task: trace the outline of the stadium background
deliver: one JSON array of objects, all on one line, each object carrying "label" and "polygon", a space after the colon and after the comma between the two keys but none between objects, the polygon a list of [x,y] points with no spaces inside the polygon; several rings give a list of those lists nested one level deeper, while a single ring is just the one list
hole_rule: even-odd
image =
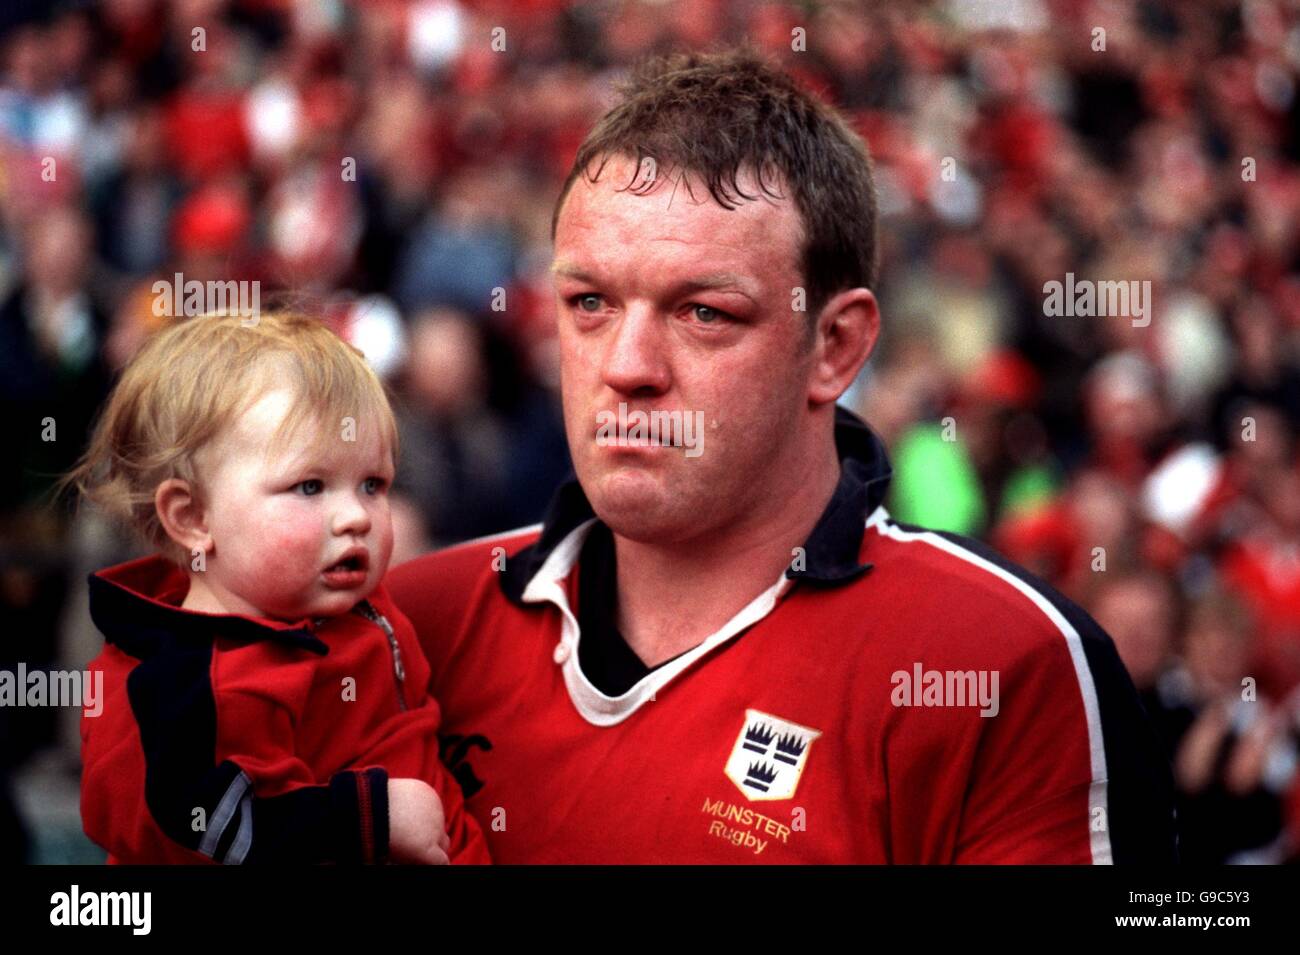
[{"label": "stadium background", "polygon": [[[1300,10],[1283,0],[1032,0],[870,3],[691,2],[156,0],[50,3],[6,0],[0,11],[0,667],[81,668],[101,642],[85,612],[85,573],[139,552],[98,518],[46,504],[53,478],[75,459],[115,372],[155,326],[151,285],[173,277],[261,281],[264,309],[277,290],[309,302],[368,355],[401,403],[399,560],[430,547],[535,521],[568,466],[557,400],[553,305],[547,279],[552,204],[578,145],[628,65],[648,53],[747,39],[847,112],[874,154],[881,209],[883,341],[845,401],[887,440],[897,476],[889,505],[897,518],[980,536],[1076,598],[1110,631],[1167,744],[1179,784],[1185,860],[1280,863],[1300,856],[1300,463],[1300,166]],[[49,862],[103,859],[79,831],[76,710],[0,708],[0,858]],[[1045,314],[1044,283],[1076,278],[1151,283],[1152,321]],[[57,421],[57,441],[41,440],[44,418]]]}]

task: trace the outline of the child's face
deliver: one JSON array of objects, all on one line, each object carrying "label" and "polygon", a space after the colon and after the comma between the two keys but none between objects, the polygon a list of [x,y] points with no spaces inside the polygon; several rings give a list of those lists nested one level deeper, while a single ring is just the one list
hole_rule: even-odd
[{"label": "child's face", "polygon": [[[288,620],[344,613],[372,592],[386,571],[394,543],[387,491],[394,475],[392,458],[377,430],[358,419],[354,441],[343,441],[343,422],[333,431],[339,438],[316,451],[307,450],[305,437],[276,447],[272,438],[297,398],[290,390],[274,390],[263,397],[224,435],[201,453],[199,465],[205,479],[205,515],[212,542],[204,571],[191,574],[193,584],[207,588],[229,611]],[[329,569],[347,555],[356,557],[352,570]],[[312,433],[305,424],[300,435]]]}]

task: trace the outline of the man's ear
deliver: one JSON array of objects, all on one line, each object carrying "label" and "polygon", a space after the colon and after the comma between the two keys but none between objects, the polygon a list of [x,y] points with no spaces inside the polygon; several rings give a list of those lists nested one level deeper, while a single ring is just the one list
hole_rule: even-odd
[{"label": "man's ear", "polygon": [[865,288],[859,287],[839,293],[828,300],[817,319],[814,346],[815,355],[809,385],[809,401],[816,405],[834,402],[848,389],[875,347],[880,327],[879,307],[873,293]]},{"label": "man's ear", "polygon": [[160,522],[168,536],[188,553],[193,553],[196,549],[206,553],[212,549],[212,539],[208,531],[204,510],[188,481],[172,478],[161,482],[155,493],[155,506]]}]

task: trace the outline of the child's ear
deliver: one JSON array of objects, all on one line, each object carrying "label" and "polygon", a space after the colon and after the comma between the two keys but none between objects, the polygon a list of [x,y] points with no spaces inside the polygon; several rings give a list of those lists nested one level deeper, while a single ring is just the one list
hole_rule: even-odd
[{"label": "child's ear", "polygon": [[188,553],[192,553],[197,549],[205,553],[212,549],[212,539],[208,531],[205,514],[200,502],[192,492],[189,482],[173,478],[163,481],[158,487],[155,494],[155,507],[161,523],[168,536]]}]

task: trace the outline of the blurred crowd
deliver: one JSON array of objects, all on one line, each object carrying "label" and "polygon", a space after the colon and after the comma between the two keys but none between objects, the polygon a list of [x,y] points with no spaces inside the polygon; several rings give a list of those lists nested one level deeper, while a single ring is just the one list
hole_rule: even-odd
[{"label": "blurred crowd", "polygon": [[[1110,631],[1168,749],[1177,780],[1184,859],[1208,862],[1279,862],[1300,859],[1300,96],[1300,10],[1284,0],[961,0],[880,4],[714,0],[572,3],[555,0],[112,0],[56,3],[9,0],[0,11],[0,390],[5,454],[0,465],[0,665],[82,667],[100,641],[85,612],[85,573],[140,552],[96,517],[49,504],[52,481],[75,460],[115,373],[159,323],[151,286],[161,278],[259,280],[263,302],[307,303],[364,352],[395,394],[404,445],[397,487],[398,561],[432,547],[536,521],[569,467],[558,403],[549,231],[553,203],[579,142],[609,103],[613,83],[641,55],[746,38],[845,111],[872,148],[880,198],[882,345],[845,400],[887,440],[896,471],[889,507],[897,519],[982,537],[1080,602]],[[0,857],[22,859],[28,840],[6,802],[6,777],[37,751],[62,753],[75,773],[76,714],[0,709]],[[1067,278],[1151,283],[1150,319],[1047,315],[1044,285]]]}]

